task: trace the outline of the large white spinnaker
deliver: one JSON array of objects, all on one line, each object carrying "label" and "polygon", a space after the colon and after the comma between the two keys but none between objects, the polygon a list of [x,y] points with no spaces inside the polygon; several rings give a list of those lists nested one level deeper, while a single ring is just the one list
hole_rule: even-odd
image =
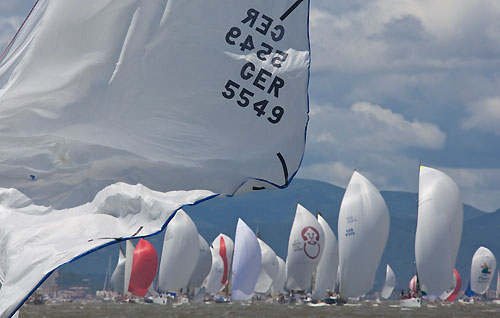
[{"label": "large white spinnaker", "polygon": [[320,260],[323,251],[325,238],[322,228],[318,221],[309,211],[299,204],[297,204],[296,212],[289,238],[288,245],[288,251],[286,263],[286,287],[290,290],[305,290],[311,287],[312,275],[316,269]]},{"label": "large white spinnaker", "polygon": [[278,259],[275,253],[270,246],[259,238],[258,239],[261,251],[261,264],[260,271],[255,287],[255,293],[267,294],[270,290],[274,280],[276,279],[279,273],[279,266]]},{"label": "large white spinnaker", "polygon": [[396,278],[394,273],[391,267],[387,263],[386,272],[386,276],[382,291],[381,292],[381,297],[385,299],[389,298],[391,295],[396,285]]},{"label": "large white spinnaker", "polygon": [[368,293],[373,286],[376,271],[378,267],[388,238],[390,221],[388,209],[382,196],[372,183],[358,172],[354,171],[343,198],[340,209],[338,223],[339,267],[339,292],[342,297],[358,297]]},{"label": "large white spinnaker", "polygon": [[246,223],[239,218],[237,225],[235,237],[234,252],[232,267],[232,289],[231,296],[232,300],[248,300],[252,298],[257,280],[259,276],[261,265],[261,252],[259,243],[256,236]]},{"label": "large white spinnaker", "polygon": [[272,295],[277,295],[284,292],[284,288],[286,281],[286,264],[284,260],[281,257],[277,256],[278,263],[279,267],[279,271],[277,276],[273,282],[272,286],[271,287],[271,291]]},{"label": "large white spinnaker", "polygon": [[[309,76],[308,1],[283,0],[215,1],[183,0],[126,0],[118,1],[40,0],[0,62],[0,163],[0,186],[4,195],[17,195],[6,188],[14,187],[31,199],[23,206],[2,203],[0,218],[0,240],[3,249],[0,261],[0,279],[4,285],[0,291],[0,318],[11,316],[35,289],[55,268],[105,246],[133,237],[141,237],[159,232],[176,209],[219,194],[231,194],[262,188],[286,187],[298,169],[304,152],[308,112],[307,89]],[[161,191],[208,189],[200,191],[153,195],[152,199],[140,192],[112,194],[128,198],[124,200],[109,199],[104,205],[110,209],[94,209],[94,204],[110,194],[107,186],[120,187],[117,183],[140,184],[131,188]],[[151,205],[157,200],[169,207],[161,210]],[[19,247],[31,255],[25,258]],[[173,201],[164,203],[165,195]]]},{"label": "large white spinnaker", "polygon": [[228,236],[222,233],[221,233],[213,240],[212,245],[221,258],[223,262],[224,266],[223,275],[220,282],[221,286],[220,287],[221,289],[229,284],[230,277],[234,248],[234,243],[232,239]]},{"label": "large white spinnaker", "polygon": [[210,248],[206,240],[199,234],[199,250],[200,248],[199,257],[197,263],[188,282],[188,286],[197,288],[202,286],[203,282],[210,272],[211,267],[212,263],[212,256]]},{"label": "large white spinnaker", "polygon": [[325,236],[325,241],[322,255],[316,271],[315,282],[315,287],[312,295],[314,299],[324,299],[326,294],[327,289],[333,290],[337,280],[337,276],[339,260],[338,244],[334,233],[326,221],[319,212],[318,214],[318,221],[322,228]]},{"label": "large white spinnaker", "polygon": [[494,275],[496,268],[496,259],[494,255],[488,248],[481,246],[476,251],[473,256],[471,266],[470,282],[470,286],[471,290],[477,294],[483,294],[487,292]]},{"label": "large white spinnaker", "polygon": [[454,271],[456,258],[460,244],[463,224],[463,208],[459,188],[451,178],[442,172],[432,168],[421,166],[419,180],[418,216],[415,243],[415,253],[417,272],[421,290],[430,295],[440,295],[451,287],[454,281]]},{"label": "large white spinnaker", "polygon": [[200,250],[200,242],[197,227],[187,213],[182,210],[178,210],[175,215],[166,228],[160,264],[158,274],[158,285],[160,290],[165,291],[175,291],[188,286],[188,282],[198,261]]},{"label": "large white spinnaker", "polygon": [[113,272],[111,278],[111,290],[114,292],[119,293],[123,293],[124,289],[125,275],[125,257],[120,247],[119,251],[119,255],[117,264],[114,271]]}]

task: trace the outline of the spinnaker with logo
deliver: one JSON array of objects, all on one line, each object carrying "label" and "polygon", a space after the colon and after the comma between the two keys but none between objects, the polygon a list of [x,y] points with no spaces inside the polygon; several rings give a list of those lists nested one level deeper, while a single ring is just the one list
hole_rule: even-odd
[{"label": "spinnaker with logo", "polygon": [[375,279],[375,274],[379,265],[389,234],[389,212],[386,204],[382,196],[373,184],[358,172],[354,171],[347,187],[340,207],[338,223],[339,267],[339,294],[344,299],[351,297],[358,297],[368,293],[373,286]]},{"label": "spinnaker with logo", "polygon": [[447,175],[437,169],[421,166],[419,178],[418,214],[415,244],[415,257],[420,289],[428,295],[440,295],[454,284],[454,271],[456,259],[461,239],[463,220],[463,208],[459,189],[455,182]]},{"label": "spinnaker with logo", "polygon": [[481,246],[476,251],[473,256],[471,264],[470,284],[470,288],[474,293],[479,294],[485,294],[488,290],[496,270],[496,259],[493,253],[488,248]]},{"label": "spinnaker with logo", "polygon": [[210,1],[194,0],[38,0],[23,26],[0,58],[0,185],[2,212],[0,216],[0,241],[4,256],[0,260],[0,318],[10,317],[53,270],[90,252],[123,240],[160,233],[175,210],[220,195],[233,195],[240,192],[286,187],[298,171],[303,156],[308,118],[309,44],[308,28],[309,0],[251,0],[247,1],[219,0]]},{"label": "spinnaker with logo", "polygon": [[305,208],[301,205],[297,204],[296,212],[289,238],[288,245],[288,250],[286,262],[286,288],[290,290],[306,290],[311,287],[313,273],[316,269],[320,261],[325,242],[325,238],[323,230],[317,219]]}]

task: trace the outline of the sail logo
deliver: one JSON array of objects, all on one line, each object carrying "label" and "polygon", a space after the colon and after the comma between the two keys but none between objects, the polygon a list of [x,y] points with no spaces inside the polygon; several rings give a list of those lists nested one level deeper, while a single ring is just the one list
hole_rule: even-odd
[{"label": "sail logo", "polygon": [[303,228],[301,232],[302,238],[304,242],[303,245],[304,252],[306,256],[312,259],[316,259],[319,256],[321,248],[319,243],[320,235],[318,230],[311,226],[306,226],[308,227]]},{"label": "sail logo", "polygon": [[478,282],[480,283],[487,282],[489,281],[491,272],[489,269],[488,265],[485,262],[481,267],[480,265],[481,270],[481,274],[478,278]]}]

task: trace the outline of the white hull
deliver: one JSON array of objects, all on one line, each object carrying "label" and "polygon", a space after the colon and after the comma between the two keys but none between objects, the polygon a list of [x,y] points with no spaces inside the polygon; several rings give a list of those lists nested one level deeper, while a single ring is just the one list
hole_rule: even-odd
[{"label": "white hull", "polygon": [[156,297],[152,299],[154,304],[165,305],[169,304],[168,303],[168,298],[165,297],[165,298]]},{"label": "white hull", "polygon": [[403,307],[417,307],[417,308],[421,307],[421,298],[411,298],[409,299],[401,299],[400,302],[400,306]]}]

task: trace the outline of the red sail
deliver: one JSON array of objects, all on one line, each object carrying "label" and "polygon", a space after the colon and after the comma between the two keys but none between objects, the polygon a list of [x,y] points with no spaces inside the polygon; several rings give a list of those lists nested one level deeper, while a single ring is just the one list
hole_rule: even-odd
[{"label": "red sail", "polygon": [[144,296],[152,283],[156,274],[158,265],[158,256],[152,244],[142,238],[138,243],[135,249],[133,259],[131,275],[130,279],[129,290],[132,294],[140,297]]},{"label": "red sail", "polygon": [[222,236],[220,238],[220,246],[219,253],[223,260],[224,266],[223,276],[221,282],[224,285],[226,285],[228,281],[228,271],[229,273],[228,264],[227,255],[225,242]]},{"label": "red sail", "polygon": [[453,302],[458,294],[460,290],[462,285],[462,281],[460,276],[456,269],[454,269],[454,277],[456,281],[455,288],[453,292],[446,300],[446,301]]}]

